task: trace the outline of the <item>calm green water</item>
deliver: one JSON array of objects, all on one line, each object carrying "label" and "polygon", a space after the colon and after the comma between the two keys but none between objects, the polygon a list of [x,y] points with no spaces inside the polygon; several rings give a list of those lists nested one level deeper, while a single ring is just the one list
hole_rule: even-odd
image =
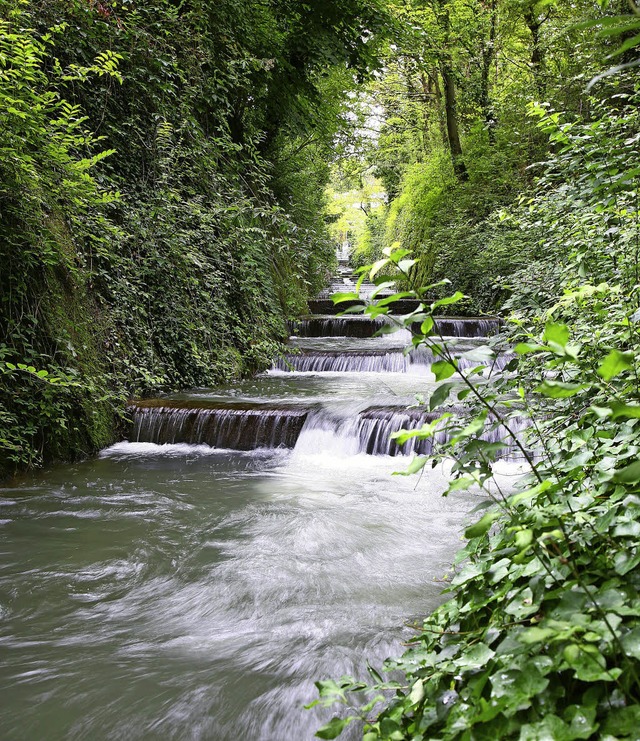
[{"label": "calm green water", "polygon": [[[122,443],[81,464],[56,468],[0,491],[0,655],[0,739],[184,739],[306,741],[332,712],[301,709],[315,697],[314,680],[349,673],[364,675],[367,659],[374,664],[401,650],[400,641],[410,635],[403,623],[428,611],[440,601],[439,582],[460,543],[459,535],[464,515],[477,500],[471,493],[442,500],[446,474],[437,470],[420,479],[390,476],[407,460],[349,454],[349,446],[325,429],[304,431],[296,449],[240,453],[199,446]],[[234,394],[243,398],[317,398],[341,407],[378,394],[405,396],[407,379],[362,377],[359,384],[349,375],[326,378],[280,374],[249,383]]]}]

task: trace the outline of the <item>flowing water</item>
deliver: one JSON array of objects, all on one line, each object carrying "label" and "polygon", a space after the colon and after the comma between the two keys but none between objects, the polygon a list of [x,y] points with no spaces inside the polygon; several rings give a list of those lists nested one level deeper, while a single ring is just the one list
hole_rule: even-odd
[{"label": "flowing water", "polygon": [[[301,352],[259,377],[227,389],[199,390],[141,404],[133,409],[132,438],[83,463],[57,467],[0,490],[0,685],[0,739],[211,739],[215,741],[307,741],[332,712],[301,707],[315,697],[314,680],[349,673],[364,676],[368,659],[373,665],[402,650],[400,642],[412,634],[405,623],[433,609],[441,600],[441,582],[458,547],[465,514],[480,500],[476,493],[457,493],[441,499],[448,473],[440,467],[419,478],[391,475],[408,464],[387,438],[391,430],[424,422],[424,411],[406,408],[419,392],[427,396],[433,385],[426,358],[399,363],[398,338],[294,339]],[[321,358],[303,367],[291,358]]]}]

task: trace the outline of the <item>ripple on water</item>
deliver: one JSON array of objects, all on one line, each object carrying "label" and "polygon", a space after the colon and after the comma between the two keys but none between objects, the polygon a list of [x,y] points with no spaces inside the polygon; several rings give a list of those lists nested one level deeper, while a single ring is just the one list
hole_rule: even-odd
[{"label": "ripple on water", "polygon": [[[0,689],[4,702],[0,731],[2,739],[214,739],[218,741],[308,741],[332,712],[319,708],[304,712],[301,706],[315,697],[314,679],[366,673],[366,659],[375,664],[402,649],[400,643],[412,634],[403,623],[430,610],[441,600],[439,580],[449,569],[466,513],[478,501],[478,494],[462,493],[440,498],[449,478],[446,466],[430,470],[422,478],[392,477],[408,460],[344,454],[334,433],[314,438],[293,451],[267,450],[238,453],[202,446],[119,442],[91,461],[46,472],[3,492],[3,557],[0,567],[0,635],[6,659],[0,666]],[[331,397],[329,380],[307,384]],[[360,381],[363,394],[372,393],[376,380]],[[406,378],[395,387],[406,392]],[[289,393],[299,393],[287,378]],[[514,470],[503,463],[505,477]]]}]

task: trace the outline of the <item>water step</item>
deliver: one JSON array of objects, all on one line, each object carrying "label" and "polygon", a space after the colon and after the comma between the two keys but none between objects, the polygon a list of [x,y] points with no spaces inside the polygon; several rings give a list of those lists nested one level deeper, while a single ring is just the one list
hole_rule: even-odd
[{"label": "water step", "polygon": [[[359,350],[353,351],[307,350],[297,353],[286,354],[274,362],[271,370],[283,372],[310,372],[314,373],[341,372],[415,373],[424,374],[428,373],[435,359],[431,351],[423,347],[419,347],[406,354],[398,350]],[[503,353],[490,363],[468,358],[458,358],[458,367],[463,370],[482,365],[490,365],[493,371],[502,371],[513,356],[511,353]]]},{"label": "water step", "polygon": [[498,317],[452,317],[439,317],[435,319],[435,324],[434,329],[435,333],[447,337],[473,338],[484,337],[488,337],[496,334],[500,331],[501,321]]},{"label": "water step", "polygon": [[[317,295],[317,299],[330,299],[333,293],[355,292],[358,279],[342,275],[333,281]],[[379,287],[373,283],[366,281],[361,284],[358,292],[360,297],[363,299],[371,298],[374,293],[377,292],[377,297],[380,298],[392,295],[395,291],[395,289],[388,287],[383,288]]]},{"label": "water step", "polygon": [[[364,301],[347,301],[336,305],[328,298],[320,298],[308,301],[309,312],[312,314],[330,314],[334,315],[339,313],[351,306],[364,304]],[[400,299],[392,304],[389,308],[391,314],[408,314],[417,309],[419,305],[418,301],[407,299]],[[341,290],[348,291],[348,287]]]},{"label": "water step", "polygon": [[261,448],[294,447],[308,414],[308,409],[267,407],[263,405],[211,404],[201,401],[173,401],[161,399],[134,402],[129,406],[133,419],[132,441],[161,444],[172,443],[206,444],[212,447],[240,450],[250,450]]},{"label": "water step", "polygon": [[[359,415],[357,423],[357,433],[361,446],[361,451],[374,455],[388,455],[411,454],[428,455],[433,452],[434,443],[447,441],[451,434],[443,427],[432,437],[425,439],[411,438],[401,446],[389,438],[391,434],[402,429],[407,430],[418,429],[442,415],[442,409],[431,412],[424,408],[412,408],[370,407]],[[486,430],[478,436],[482,440],[493,443],[504,442],[505,446],[502,457],[511,457],[517,447],[502,424],[494,426],[489,423]],[[510,422],[510,428],[516,433],[521,433],[525,427],[524,421]],[[454,411],[452,406],[448,411]]]},{"label": "water step", "polygon": [[[303,337],[346,337],[367,338],[371,337],[390,321],[384,317],[373,318],[365,316],[346,316],[340,317],[329,315],[310,315],[288,323],[292,335]],[[443,336],[467,338],[487,337],[496,334],[500,328],[500,319],[491,317],[441,317],[435,321],[435,332]],[[419,326],[415,329],[419,331]]]},{"label": "water step", "polygon": [[[385,407],[370,407],[358,416],[358,436],[362,446],[362,451],[372,455],[395,455],[412,453],[421,454],[430,454],[433,450],[434,439],[424,440],[411,439],[401,446],[389,438],[391,434],[402,429],[409,430],[417,429],[439,417],[442,412],[438,411],[430,412],[425,409],[397,409]],[[445,432],[436,433],[436,439],[441,442],[446,436]]]},{"label": "water step", "polygon": [[290,334],[301,337],[344,337],[371,338],[386,322],[381,318],[374,319],[364,316],[341,317],[322,315],[312,316],[310,315],[288,323]]},{"label": "water step", "polygon": [[338,351],[314,351],[302,351],[297,354],[286,354],[273,363],[273,370],[288,372],[365,372],[402,373],[406,372],[413,366],[419,365],[424,367],[426,372],[433,361],[432,354],[424,350],[413,351],[410,355],[405,356],[401,351],[352,351],[348,352]]},{"label": "water step", "polygon": [[[212,447],[241,450],[252,450],[258,448],[292,448],[298,446],[311,452],[320,452],[332,444],[338,454],[346,450],[372,455],[431,454],[435,441],[447,440],[447,429],[440,429],[433,438],[422,440],[412,438],[401,446],[389,438],[391,434],[402,429],[410,430],[418,428],[440,416],[441,411],[431,412],[424,407],[408,408],[401,406],[370,406],[350,417],[340,417],[315,405],[277,408],[258,404],[215,405],[204,401],[175,401],[159,399],[135,402],[129,407],[133,418],[132,442],[207,444]],[[480,434],[482,439],[492,442],[500,442],[508,437],[503,427],[497,427]],[[507,445],[504,453],[509,456],[514,445]]]}]

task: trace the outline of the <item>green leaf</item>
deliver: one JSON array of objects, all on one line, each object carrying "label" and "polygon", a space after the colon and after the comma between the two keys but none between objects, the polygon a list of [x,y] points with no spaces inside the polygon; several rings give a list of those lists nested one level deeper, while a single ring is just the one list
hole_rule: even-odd
[{"label": "green leaf", "polygon": [[405,291],[403,292],[399,292],[387,297],[377,300],[376,303],[377,306],[386,306],[392,304],[401,299],[409,297],[414,297],[415,295],[413,291]]},{"label": "green leaf", "polygon": [[411,430],[401,430],[390,434],[389,438],[394,440],[400,445],[404,444],[407,440],[414,438],[425,439],[431,438],[438,429],[442,421],[452,417],[451,413],[446,412],[436,419],[424,424],[419,428]]},{"label": "green leaf", "polygon": [[428,457],[414,457],[414,458],[409,465],[406,470],[402,471],[393,472],[393,475],[399,475],[406,476],[414,474],[423,469],[429,459]]},{"label": "green leaf", "polygon": [[422,679],[417,679],[414,683],[410,692],[408,696],[408,700],[413,704],[416,704],[422,700],[425,696],[424,683]]},{"label": "green leaf", "polygon": [[[623,54],[630,49],[634,48],[640,44],[640,34],[639,34],[627,39],[614,51],[609,55],[609,58],[614,58]],[[621,31],[622,34],[626,31]]]},{"label": "green leaf", "polygon": [[331,299],[334,305],[347,301],[361,300],[357,293],[349,292],[339,292],[331,295]]},{"label": "green leaf", "polygon": [[474,645],[469,649],[463,652],[460,657],[456,661],[456,666],[461,669],[474,669],[484,667],[495,654],[495,652],[482,642]]},{"label": "green leaf", "polygon": [[627,418],[631,419],[636,418],[640,418],[640,405],[633,405],[616,402],[612,402],[610,406],[612,414],[611,413],[612,420],[623,418]]},{"label": "green leaf", "polygon": [[635,461],[635,462],[617,471],[614,476],[614,481],[625,484],[634,484],[640,482],[640,461]]},{"label": "green leaf", "polygon": [[454,363],[444,360],[433,362],[431,368],[432,373],[435,375],[436,381],[442,381],[452,376],[457,370]]},{"label": "green leaf", "polygon": [[551,639],[558,636],[558,632],[555,628],[534,626],[529,628],[518,635],[518,640],[525,645],[531,645],[539,643],[546,643]]},{"label": "green leaf", "polygon": [[547,350],[548,348],[542,345],[529,343],[518,343],[514,348],[514,352],[518,354],[525,354]]},{"label": "green leaf", "polygon": [[315,682],[315,685],[318,690],[320,697],[328,697],[333,698],[340,697],[344,697],[344,689],[335,681],[331,679],[326,680],[319,680]]},{"label": "green leaf", "polygon": [[581,705],[571,705],[566,708],[563,714],[565,721],[570,722],[570,729],[571,739],[588,739],[592,737],[597,730],[599,725],[596,721],[596,707],[591,705],[583,704]]},{"label": "green leaf", "polygon": [[398,262],[398,269],[404,273],[408,273],[411,267],[417,263],[417,260],[413,259],[406,259]]},{"label": "green leaf", "polygon": [[591,682],[601,680],[610,681],[613,677],[613,673],[606,670],[606,659],[596,645],[584,643],[579,644],[571,643],[564,648],[562,656],[570,667],[574,670],[576,678],[584,681]]},{"label": "green leaf", "polygon": [[410,254],[411,254],[411,250],[401,247],[399,242],[395,241],[391,246],[383,248],[382,252],[385,256],[389,257],[391,261],[397,263],[403,258]]},{"label": "green leaf", "polygon": [[429,409],[431,412],[447,400],[452,389],[456,388],[458,386],[458,382],[454,381],[453,382],[443,383],[438,386],[431,395],[429,399]]},{"label": "green leaf", "polygon": [[549,680],[543,676],[535,666],[530,666],[524,671],[518,669],[498,672],[491,677],[492,697],[510,697],[518,709],[523,709],[530,706],[532,697],[544,691],[549,684]]},{"label": "green leaf", "polygon": [[474,348],[461,354],[461,357],[474,362],[485,362],[495,360],[496,355],[492,348],[486,345],[482,345]]},{"label": "green leaf", "polygon": [[640,627],[636,627],[621,637],[621,641],[625,654],[634,658],[640,660]]},{"label": "green leaf", "polygon": [[543,719],[537,722],[523,725],[520,730],[519,741],[571,741],[574,737],[571,733],[569,727],[555,714],[547,713]]},{"label": "green leaf", "polygon": [[423,335],[428,335],[431,331],[434,325],[433,317],[429,316],[421,324],[420,330]]},{"label": "green leaf", "polygon": [[640,705],[634,704],[627,707],[609,709],[606,715],[603,726],[601,729],[601,734],[610,734],[616,738],[635,738],[640,725]]},{"label": "green leaf", "polygon": [[388,258],[382,259],[375,262],[371,267],[369,274],[369,280],[373,280],[377,273],[383,268],[390,263]]},{"label": "green leaf", "polygon": [[445,493],[445,496],[452,492],[459,491],[464,491],[468,490],[471,486],[476,485],[478,482],[476,478],[471,476],[460,476],[460,477],[453,479],[449,484]]},{"label": "green leaf", "polygon": [[389,290],[394,290],[395,286],[395,283],[392,277],[388,276],[378,276],[375,280],[376,288],[371,295],[372,299],[376,299],[380,294]]},{"label": "green leaf", "polygon": [[572,383],[556,381],[546,380],[535,389],[536,392],[540,393],[549,398],[566,398],[574,396],[583,390],[590,387],[590,384],[582,383]]},{"label": "green leaf", "polygon": [[521,550],[528,548],[531,544],[533,540],[533,532],[530,528],[525,528],[525,529],[517,531],[515,535],[515,544],[518,549]]},{"label": "green leaf", "polygon": [[373,318],[383,315],[389,315],[389,307],[374,305],[370,305],[366,307],[365,313],[369,316]]},{"label": "green leaf", "polygon": [[614,558],[614,568],[616,572],[621,575],[625,575],[635,568],[640,562],[640,553],[633,554],[627,550],[622,550],[617,553]]},{"label": "green leaf", "polygon": [[469,539],[480,537],[486,534],[493,524],[501,515],[500,511],[496,510],[487,513],[476,523],[466,528],[464,533],[466,538]]},{"label": "green leaf", "polygon": [[484,429],[486,419],[488,414],[486,410],[483,411],[475,417],[459,432],[455,436],[456,442],[467,438],[475,436]]},{"label": "green leaf", "polygon": [[366,309],[369,308],[365,304],[361,303],[359,304],[353,305],[339,312],[336,316],[342,316],[352,314],[364,314]]},{"label": "green leaf", "polygon": [[626,351],[622,352],[614,349],[607,355],[598,368],[598,374],[607,382],[623,371],[633,367],[634,353]]},{"label": "green leaf", "polygon": [[328,723],[323,726],[316,732],[315,737],[322,739],[335,739],[341,734],[344,729],[354,718],[347,718],[343,719],[338,717],[334,717]]},{"label": "green leaf", "polygon": [[557,324],[552,322],[548,322],[545,327],[543,337],[547,342],[552,343],[563,349],[567,343],[569,338],[569,328],[563,324]]},{"label": "green leaf", "polygon": [[431,304],[431,311],[438,307],[443,306],[450,305],[456,303],[465,298],[464,294],[458,291],[452,295],[448,297],[443,298],[436,301]]}]

